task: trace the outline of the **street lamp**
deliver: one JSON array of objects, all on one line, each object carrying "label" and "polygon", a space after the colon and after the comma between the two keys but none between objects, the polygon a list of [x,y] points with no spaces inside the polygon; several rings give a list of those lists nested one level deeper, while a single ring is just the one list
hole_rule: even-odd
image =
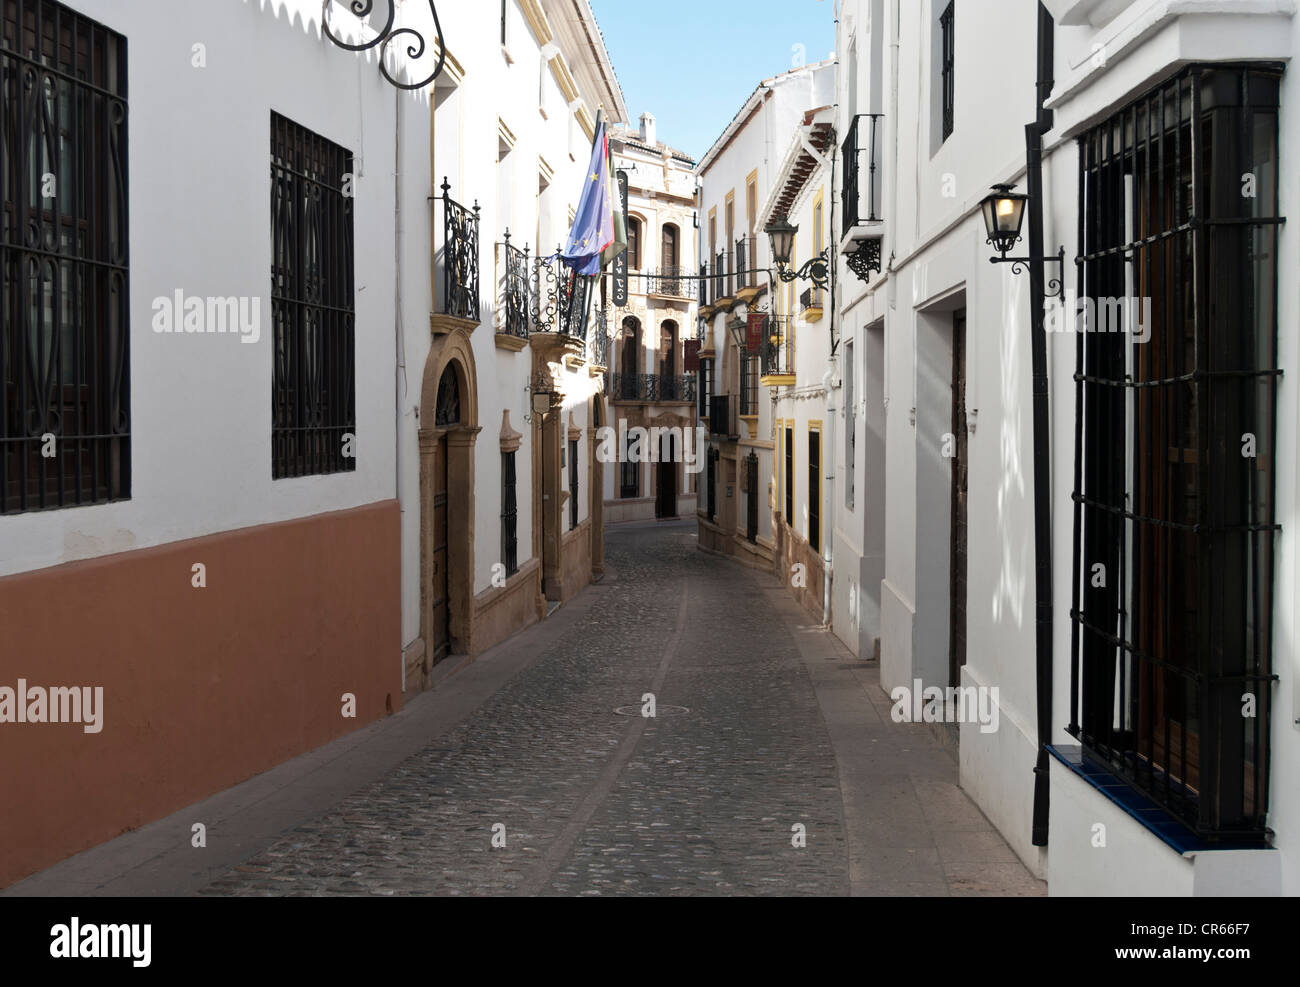
[{"label": "street lamp", "polygon": [[[1011,263],[1013,275],[1021,273],[1027,264],[1054,262],[1058,264],[1058,270],[1064,272],[1064,246],[1060,247],[1056,256],[1034,256],[1008,257],[1008,251],[1021,240],[1021,231],[1029,198],[1026,194],[1013,192],[1014,186],[1005,184],[992,185],[992,192],[981,201],[981,210],[987,234],[986,242],[992,245],[1001,255],[989,258],[991,263]],[[1064,302],[1063,274],[1046,282],[1046,291]]]},{"label": "street lamp", "polygon": [[777,267],[777,274],[781,281],[788,283],[797,279],[810,280],[817,289],[826,289],[828,284],[828,255],[825,249],[815,257],[808,261],[796,272],[789,269],[794,240],[798,227],[789,223],[788,219],[784,214],[775,218],[765,226],[764,231],[769,235],[772,255]]},{"label": "street lamp", "polygon": [[1013,185],[999,184],[993,186],[993,193],[985,198],[981,205],[986,231],[988,235],[987,242],[993,245],[1004,257],[1014,244],[1020,241],[1025,208],[1029,196],[1013,191]]}]

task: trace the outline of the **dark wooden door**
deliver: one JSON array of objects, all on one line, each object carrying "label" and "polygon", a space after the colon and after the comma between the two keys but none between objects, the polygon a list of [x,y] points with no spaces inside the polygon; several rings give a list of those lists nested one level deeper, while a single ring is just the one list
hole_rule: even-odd
[{"label": "dark wooden door", "polygon": [[755,452],[751,451],[745,461],[747,489],[747,506],[746,535],[748,542],[756,543],[758,532],[759,493],[758,466],[758,458]]},{"label": "dark wooden door", "polygon": [[450,652],[449,616],[448,545],[448,468],[447,463],[448,445],[446,435],[439,438],[436,460],[433,501],[433,547],[430,570],[430,593],[432,600],[432,662],[437,663]]},{"label": "dark wooden door", "polygon": [[966,660],[968,440],[966,405],[966,309],[959,309],[953,315],[952,360],[952,435],[950,541],[950,634],[949,659],[950,685],[960,685],[960,671]]},{"label": "dark wooden door", "polygon": [[656,517],[661,518],[677,517],[676,484],[677,480],[675,439],[669,435],[663,442],[660,452],[660,461],[658,465],[658,481],[656,507]]}]

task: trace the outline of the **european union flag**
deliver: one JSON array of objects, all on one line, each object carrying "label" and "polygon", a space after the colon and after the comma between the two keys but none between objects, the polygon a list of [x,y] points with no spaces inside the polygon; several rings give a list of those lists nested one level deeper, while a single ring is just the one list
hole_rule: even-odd
[{"label": "european union flag", "polygon": [[[603,263],[619,253],[615,227],[614,197],[609,164],[608,142],[605,124],[601,123],[598,128],[587,173],[572,229],[560,256],[578,275],[591,276],[599,274]],[[611,247],[616,248],[602,259],[602,253]]]}]

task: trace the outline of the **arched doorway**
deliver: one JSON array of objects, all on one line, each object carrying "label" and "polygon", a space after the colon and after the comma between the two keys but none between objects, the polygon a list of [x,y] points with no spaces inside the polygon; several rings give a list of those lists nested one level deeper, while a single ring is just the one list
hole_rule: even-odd
[{"label": "arched doorway", "polygon": [[421,634],[425,647],[424,680],[418,687],[426,687],[432,666],[452,654],[472,653],[473,613],[473,526],[474,448],[479,430],[476,373],[468,335],[458,330],[436,340],[426,363],[421,393],[419,443],[420,448],[421,562],[420,568]]}]

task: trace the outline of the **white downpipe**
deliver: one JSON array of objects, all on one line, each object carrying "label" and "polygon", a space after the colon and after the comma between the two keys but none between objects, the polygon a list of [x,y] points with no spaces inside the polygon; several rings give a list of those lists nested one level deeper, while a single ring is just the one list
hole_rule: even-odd
[{"label": "white downpipe", "polygon": [[825,480],[822,493],[822,553],[824,569],[823,584],[823,627],[831,627],[831,588],[832,546],[835,529],[833,511],[835,502],[834,493],[835,428],[836,398],[835,372],[837,357],[832,357],[822,380],[823,390],[827,397],[823,442],[822,457]]}]

